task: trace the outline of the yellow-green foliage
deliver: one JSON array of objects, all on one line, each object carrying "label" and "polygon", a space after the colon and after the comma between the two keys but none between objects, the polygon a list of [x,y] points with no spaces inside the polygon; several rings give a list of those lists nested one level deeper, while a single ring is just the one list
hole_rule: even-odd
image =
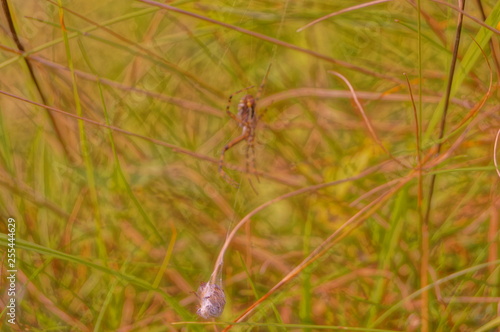
[{"label": "yellow-green foliage", "polygon": [[[498,83],[500,3],[494,0],[468,1],[464,12],[482,22],[481,2],[487,24],[464,18],[452,88],[448,88],[458,19],[457,9],[437,1],[265,1],[96,1],[4,0],[10,11],[0,13],[0,257],[0,309],[8,304],[8,218],[16,219],[17,325],[8,323],[7,309],[1,309],[0,329],[43,331],[162,331],[214,329],[196,315],[199,298],[194,294],[202,282],[208,282],[228,234],[247,215],[260,206],[231,240],[223,261],[221,277],[227,303],[217,324],[226,327],[259,301],[234,330],[334,330],[340,326],[352,331],[492,331],[499,327],[499,171],[495,167],[495,138],[500,127]],[[234,97],[229,109],[236,115],[238,100],[246,93],[257,95],[269,65],[271,69],[257,103],[258,124],[254,133],[255,170],[245,140],[226,151],[223,170],[241,186],[233,187],[218,174],[222,148],[242,133],[242,128],[224,112],[230,95],[243,88],[256,86]],[[309,27],[298,29],[331,13],[338,13]],[[450,97],[445,114],[446,94]]]}]

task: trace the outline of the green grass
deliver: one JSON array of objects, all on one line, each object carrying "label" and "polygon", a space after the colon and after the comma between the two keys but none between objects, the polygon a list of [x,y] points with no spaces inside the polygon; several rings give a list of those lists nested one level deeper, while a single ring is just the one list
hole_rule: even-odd
[{"label": "green grass", "polygon": [[[0,330],[65,331],[289,330],[408,331],[495,331],[500,325],[499,170],[495,168],[495,138],[500,127],[498,83],[500,66],[499,30],[500,2],[483,0],[487,27],[465,16],[447,113],[444,113],[458,17],[456,9],[434,2],[391,1],[349,10],[297,31],[318,18],[360,4],[355,1],[216,1],[181,1],[165,3],[168,11],[149,1],[7,1],[16,34],[10,35],[7,20],[2,21],[0,39],[0,219],[0,258]],[[241,129],[224,111],[231,93],[262,82],[270,64],[271,69],[256,110],[262,117],[256,131],[255,153],[256,171],[246,169],[246,142],[240,143],[225,154],[225,171],[241,185],[233,188],[217,172],[222,147],[240,134]],[[227,303],[221,318],[205,321],[196,315],[198,300],[194,292],[210,278],[223,257],[222,278]],[[7,323],[8,217],[16,219],[17,325]],[[481,20],[477,2],[468,1],[464,12]],[[230,110],[235,113],[240,95],[234,97]]]}]

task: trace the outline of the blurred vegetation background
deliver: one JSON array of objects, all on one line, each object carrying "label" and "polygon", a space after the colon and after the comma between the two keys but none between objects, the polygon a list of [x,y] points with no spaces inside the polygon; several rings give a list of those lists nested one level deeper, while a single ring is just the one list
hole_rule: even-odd
[{"label": "blurred vegetation background", "polygon": [[[500,325],[499,216],[499,172],[495,165],[495,138],[500,127],[498,78],[500,73],[499,40],[500,4],[493,0],[467,1],[464,11],[479,20],[464,18],[459,48],[454,52],[458,13],[455,2],[401,0],[368,2],[346,1],[179,1],[167,3],[187,14],[139,1],[3,1],[0,32],[0,216],[17,220],[17,325],[6,324],[4,308],[0,325],[6,330],[55,331],[165,331],[214,329],[196,315],[198,286],[209,278],[227,235],[242,218],[264,204],[231,240],[221,274],[228,303],[216,329],[226,328],[267,293],[234,330],[296,330],[337,329],[372,331],[493,331]],[[232,188],[217,172],[222,147],[240,134],[242,128],[224,112],[231,94],[254,84],[249,93],[256,95],[270,64],[271,68],[256,109],[262,117],[256,130],[255,155],[256,171],[246,169],[246,141],[226,152],[225,169],[241,186]],[[7,225],[0,223],[2,270],[0,301],[7,303],[6,259]],[[337,14],[297,32],[308,23],[333,13]],[[236,95],[229,110],[236,114],[240,94]],[[451,64],[456,62],[453,84],[449,89]]]}]

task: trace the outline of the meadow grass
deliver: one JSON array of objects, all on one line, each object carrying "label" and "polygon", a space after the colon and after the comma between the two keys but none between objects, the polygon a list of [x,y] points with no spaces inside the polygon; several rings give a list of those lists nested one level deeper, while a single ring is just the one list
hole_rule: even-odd
[{"label": "meadow grass", "polygon": [[[458,4],[435,1],[400,0],[367,2],[347,1],[180,1],[165,3],[150,1],[4,1],[0,38],[0,212],[1,302],[0,329],[7,331],[144,331],[267,330],[430,331],[495,331],[500,327],[499,193],[499,149],[500,3],[493,0],[466,2],[462,24]],[[240,186],[234,188],[218,174],[220,154],[226,144],[242,133],[240,126],[224,112],[230,95],[246,86],[254,96],[272,65],[256,109],[259,118],[254,145],[256,169],[247,168],[247,142],[242,142],[225,152],[224,169]],[[7,322],[7,281],[8,217],[16,220],[17,303],[16,324]],[[195,293],[202,282],[221,282],[227,302],[220,318],[205,320],[195,315],[200,302]],[[242,94],[234,97],[230,109],[235,115]]]}]

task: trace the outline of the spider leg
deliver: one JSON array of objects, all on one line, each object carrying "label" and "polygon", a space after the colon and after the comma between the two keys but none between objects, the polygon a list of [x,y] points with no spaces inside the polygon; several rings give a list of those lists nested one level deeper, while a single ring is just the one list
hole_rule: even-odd
[{"label": "spider leg", "polygon": [[257,101],[255,102],[259,101],[260,98],[263,90],[265,86],[267,78],[269,74],[270,68],[271,70],[272,63],[270,63],[267,69],[266,73],[262,82],[260,86],[259,87],[255,100]]},{"label": "spider leg", "polygon": [[259,177],[257,173],[255,159],[255,133],[253,133],[248,137],[247,142],[247,172],[252,173],[254,173],[256,177],[258,182],[260,183],[260,181]]},{"label": "spider leg", "polygon": [[219,162],[219,173],[224,179],[227,182],[232,185],[238,188],[239,184],[235,181],[223,170],[225,153],[228,150],[237,144],[244,140],[246,140],[250,133],[244,130],[242,134],[234,139],[225,146],[224,147],[221,154]]},{"label": "spider leg", "polygon": [[250,167],[249,159],[250,155],[249,153],[250,147],[250,143],[249,145],[247,140],[246,153],[246,172],[249,173],[250,173],[250,169],[249,165]]},{"label": "spider leg", "polygon": [[[255,166],[255,160],[254,139],[254,133],[251,133],[247,139],[246,156],[246,169],[247,173],[254,173],[256,176],[258,182],[260,183],[260,180],[256,171]],[[258,192],[255,188],[251,179],[249,179],[249,183],[252,189],[255,193],[258,196]]]}]

